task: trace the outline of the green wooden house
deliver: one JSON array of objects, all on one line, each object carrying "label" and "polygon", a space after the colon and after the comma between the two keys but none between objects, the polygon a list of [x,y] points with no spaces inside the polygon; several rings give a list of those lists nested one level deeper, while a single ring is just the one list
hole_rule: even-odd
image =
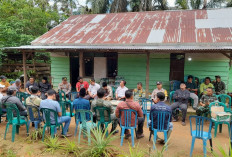
[{"label": "green wooden house", "polygon": [[74,87],[78,76],[82,76],[86,79],[94,77],[98,80],[104,77],[114,78],[115,75],[124,76],[127,83],[127,87],[131,89],[136,87],[137,82],[142,82],[147,91],[151,92],[155,85],[155,81],[162,81],[165,89],[169,90],[169,80],[183,80],[185,75],[191,74],[200,78],[208,76],[214,79],[214,75],[221,75],[222,79],[227,84],[227,91],[232,91],[232,75],[231,64],[232,42],[232,8],[225,9],[203,10],[191,10],[138,12],[103,14],[80,15],[72,16],[48,32],[36,39],[28,46],[23,46],[15,48],[6,48],[20,50],[25,54],[36,51],[39,52],[51,52],[51,75],[53,78],[53,84],[56,88],[62,77],[67,76]]}]

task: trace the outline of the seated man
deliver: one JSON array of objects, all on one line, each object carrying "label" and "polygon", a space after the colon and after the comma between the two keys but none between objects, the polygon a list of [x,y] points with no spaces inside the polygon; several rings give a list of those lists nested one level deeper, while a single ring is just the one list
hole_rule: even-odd
[{"label": "seated man", "polygon": [[[67,77],[63,77],[62,80],[62,81],[58,86],[58,90],[60,90],[64,92],[66,97],[70,99],[71,95],[71,88],[72,88],[70,83],[67,81]],[[62,96],[64,96],[63,94]]]},{"label": "seated man", "polygon": [[[5,97],[4,95],[1,102],[3,105],[2,104],[3,110],[3,112],[6,112],[6,106],[4,104],[6,103],[15,104],[19,110],[20,114],[20,116],[27,116],[27,111],[25,107],[22,103],[19,98],[16,97],[16,93],[17,89],[14,87],[10,86],[7,91],[7,95]],[[14,113],[14,116],[16,116],[16,113]]]},{"label": "seated man", "polygon": [[157,93],[162,92],[165,94],[165,98],[164,101],[168,100],[167,99],[168,93],[167,95],[167,90],[163,89],[162,87],[162,83],[163,82],[159,81],[157,83],[156,81],[157,88],[153,90],[155,91],[152,92],[151,98],[155,104],[156,102],[157,104],[157,99],[156,101],[157,97]]},{"label": "seated man", "polygon": [[[71,134],[67,134],[68,129],[71,121],[71,117],[67,116],[62,116],[61,107],[60,109],[60,105],[56,100],[55,102],[56,98],[56,91],[52,89],[50,89],[47,93],[48,96],[47,99],[41,101],[40,106],[40,108],[44,108],[51,109],[57,112],[58,116],[58,123],[65,123],[63,130],[63,134],[62,135],[63,137],[67,137],[71,136]],[[55,124],[54,114],[53,116],[51,113],[50,121],[51,119],[51,124]]]},{"label": "seated man", "polygon": [[206,77],[205,80],[205,82],[200,85],[200,93],[201,95],[206,94],[207,94],[207,93],[206,89],[210,87],[213,88],[214,88],[213,84],[209,82],[211,82],[211,79],[208,77]]},{"label": "seated man", "polygon": [[120,85],[117,89],[115,93],[116,93],[116,99],[119,100],[123,100],[124,102],[125,98],[125,92],[129,89],[124,85],[126,85],[126,81],[124,80],[123,79],[120,83]]},{"label": "seated man", "polygon": [[187,112],[188,102],[188,101],[190,97],[190,92],[186,89],[186,85],[183,83],[180,84],[180,89],[176,90],[173,96],[173,99],[177,100],[170,106],[172,110],[174,119],[173,122],[179,121],[178,120],[178,115],[176,115],[176,108],[180,108],[182,112],[182,125],[184,126],[186,125],[185,121]]},{"label": "seated man", "polygon": [[[111,103],[109,102],[111,101],[104,100],[105,90],[102,88],[100,88],[97,92],[98,99],[93,100],[92,104],[91,105],[91,111],[94,112],[94,108],[97,107],[104,107],[109,108],[111,112],[111,116],[112,124],[111,132],[118,133],[118,130],[115,131],[115,130],[117,126],[118,120],[115,115],[114,113],[114,109]],[[106,110],[104,113],[105,121],[106,121],[110,120],[108,118],[108,113]],[[95,113],[96,116],[98,121],[100,120],[100,116],[99,112]]]},{"label": "seated man", "polygon": [[93,77],[90,81],[90,84],[88,89],[89,99],[96,99],[97,97],[97,92],[100,88],[100,85],[96,83],[94,78]]},{"label": "seated man", "polygon": [[209,105],[210,103],[218,100],[216,96],[216,95],[213,94],[213,89],[209,87],[208,89],[207,87],[207,94],[202,96],[200,100],[200,106],[197,108],[196,113],[198,116],[202,116],[204,113],[208,113],[209,111]]},{"label": "seated man", "polygon": [[137,83],[137,87],[138,88],[134,89],[133,93],[134,101],[139,101],[139,99],[145,97],[145,91],[143,90],[142,83],[140,82]]},{"label": "seated man", "polygon": [[[116,117],[119,118],[120,118],[120,110],[125,109],[132,109],[136,111],[138,115],[137,124],[138,125],[137,136],[138,139],[144,137],[143,130],[144,123],[143,112],[141,108],[141,107],[138,102],[134,102],[133,99],[133,92],[131,90],[127,90],[125,93],[126,101],[120,102],[117,106],[115,113]],[[130,131],[126,129],[125,132],[125,138],[127,139],[131,136]],[[134,126],[135,122],[135,116],[133,113],[131,116],[131,125]],[[122,123],[124,126],[125,122],[124,113],[122,113]]]},{"label": "seated man", "polygon": [[16,79],[15,81],[16,82],[11,85],[17,89],[17,92],[23,92],[23,90],[21,88],[21,80],[20,79]]},{"label": "seated man", "polygon": [[104,99],[107,100],[112,100],[113,98],[113,96],[112,87],[106,84],[108,83],[104,82],[102,83],[102,87],[105,91],[105,94]]},{"label": "seated man", "polygon": [[41,82],[39,84],[39,90],[41,93],[40,92],[41,98],[42,100],[43,98],[43,100],[47,98],[47,94],[46,96],[48,90],[51,89],[51,84],[48,82],[48,78],[47,77],[43,77]]},{"label": "seated man", "polygon": [[[39,93],[39,88],[37,86],[33,86],[31,89],[31,96],[29,96],[26,100],[26,105],[29,105],[34,106],[39,108],[40,107],[41,99],[38,97]],[[38,110],[33,110],[34,116],[34,118],[38,118],[38,112],[35,112]]]},{"label": "seated man", "polygon": [[214,77],[217,79],[213,82],[214,88],[215,86],[215,91],[216,95],[223,94],[225,94],[225,84],[222,80],[221,82],[221,76],[218,75]]},{"label": "seated man", "polygon": [[[163,92],[159,92],[158,94],[157,92],[157,99],[156,97],[157,103],[153,105],[152,104],[151,111],[151,112],[156,111],[165,111],[170,113],[171,114],[172,114],[172,110],[170,106],[164,103],[165,98],[165,94]],[[164,122],[166,127],[168,127],[167,129],[168,131],[168,138],[167,136],[168,140],[170,136],[173,129],[173,125],[171,121],[172,121],[172,117],[171,115],[170,120],[169,126],[167,126],[168,121],[168,117],[165,118],[165,122]],[[151,117],[151,113],[150,115],[150,121],[149,125],[150,127],[150,131],[152,130],[151,127],[151,118],[152,118],[153,118],[153,128],[157,128],[158,122],[157,123],[158,117],[157,119],[157,114],[153,114],[153,117],[152,117]],[[160,140],[160,143],[164,144],[164,140],[160,139],[157,134],[157,140]]]},{"label": "seated man", "polygon": [[188,79],[186,83],[186,87],[190,92],[190,98],[192,98],[194,100],[193,109],[196,110],[198,106],[198,96],[194,93],[198,91],[198,90],[194,82],[193,81],[193,77],[194,76],[190,75],[189,74]]},{"label": "seated man", "polygon": [[5,86],[0,84],[0,103],[3,97],[4,96],[2,92],[5,87]]},{"label": "seated man", "polygon": [[11,84],[7,81],[7,77],[2,75],[1,77],[1,81],[0,84],[5,86],[2,91],[3,92],[7,92],[7,90],[10,85]]},{"label": "seated man", "polygon": [[80,92],[81,88],[83,88],[87,91],[89,87],[89,85],[87,81],[83,81],[83,78],[82,77],[78,77],[78,82],[76,84],[76,91],[79,92]]},{"label": "seated man", "polygon": [[31,76],[29,79],[29,81],[27,81],[26,86],[26,92],[29,94],[31,94],[31,89],[33,86],[37,86],[38,88],[38,84],[35,82],[35,78]]}]

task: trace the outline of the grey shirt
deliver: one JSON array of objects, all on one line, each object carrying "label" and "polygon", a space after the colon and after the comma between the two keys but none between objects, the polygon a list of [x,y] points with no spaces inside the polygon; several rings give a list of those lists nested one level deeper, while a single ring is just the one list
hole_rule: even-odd
[{"label": "grey shirt", "polygon": [[20,99],[15,96],[10,96],[8,95],[3,97],[1,103],[2,101],[3,106],[2,104],[2,107],[5,108],[7,107],[3,104],[5,103],[16,104],[16,105],[19,110],[20,111],[24,111],[27,109],[25,107],[20,100]]}]

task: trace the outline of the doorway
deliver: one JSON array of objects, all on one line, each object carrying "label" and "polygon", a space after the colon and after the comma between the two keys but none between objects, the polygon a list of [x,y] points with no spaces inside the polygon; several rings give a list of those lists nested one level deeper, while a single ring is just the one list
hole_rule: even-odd
[{"label": "doorway", "polygon": [[170,56],[170,78],[168,79],[173,80],[184,81],[184,72],[185,58],[185,54],[181,53],[171,53]]},{"label": "doorway", "polygon": [[72,89],[75,89],[76,87],[77,79],[79,76],[79,57],[77,56],[70,56],[70,79],[71,77],[70,82],[72,86]]}]

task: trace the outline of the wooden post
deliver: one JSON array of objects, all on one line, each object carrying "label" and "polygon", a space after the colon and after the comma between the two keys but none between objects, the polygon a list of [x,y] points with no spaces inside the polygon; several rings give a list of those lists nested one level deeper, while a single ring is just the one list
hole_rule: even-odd
[{"label": "wooden post", "polygon": [[149,78],[150,64],[150,52],[147,52],[147,55],[146,64],[147,62],[146,67],[146,98],[150,97],[149,96]]},{"label": "wooden post", "polygon": [[83,77],[83,73],[84,69],[83,64],[83,52],[79,52],[79,76]]},{"label": "wooden post", "polygon": [[26,90],[27,74],[26,67],[26,52],[23,52],[23,64],[24,78],[24,90]]}]

